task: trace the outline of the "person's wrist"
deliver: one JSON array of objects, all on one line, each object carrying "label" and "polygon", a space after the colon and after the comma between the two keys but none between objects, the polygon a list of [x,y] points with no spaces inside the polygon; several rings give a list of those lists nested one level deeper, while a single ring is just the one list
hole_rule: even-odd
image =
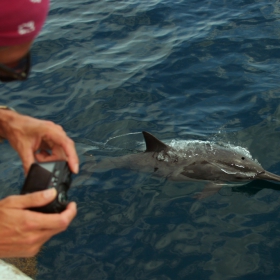
[{"label": "person's wrist", "polygon": [[0,105],[0,109],[8,110],[15,111],[15,109],[11,107],[4,105]]}]

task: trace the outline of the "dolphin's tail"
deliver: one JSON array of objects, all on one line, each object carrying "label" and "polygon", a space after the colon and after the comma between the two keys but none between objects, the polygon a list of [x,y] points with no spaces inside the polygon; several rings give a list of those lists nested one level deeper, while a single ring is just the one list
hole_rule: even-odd
[{"label": "dolphin's tail", "polygon": [[263,180],[270,180],[280,182],[280,176],[269,172],[267,171],[265,171],[265,172],[258,175],[257,178]]}]

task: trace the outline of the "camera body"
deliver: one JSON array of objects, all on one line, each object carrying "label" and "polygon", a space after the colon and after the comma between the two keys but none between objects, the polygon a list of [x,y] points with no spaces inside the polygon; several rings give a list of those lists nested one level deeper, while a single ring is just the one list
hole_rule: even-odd
[{"label": "camera body", "polygon": [[25,194],[48,189],[54,187],[57,191],[57,195],[54,201],[45,206],[39,207],[30,208],[29,210],[45,213],[59,213],[65,210],[68,203],[67,192],[70,187],[72,174],[70,170],[66,161],[52,161],[54,162],[34,163],[32,164],[26,178],[22,189],[20,194]]}]

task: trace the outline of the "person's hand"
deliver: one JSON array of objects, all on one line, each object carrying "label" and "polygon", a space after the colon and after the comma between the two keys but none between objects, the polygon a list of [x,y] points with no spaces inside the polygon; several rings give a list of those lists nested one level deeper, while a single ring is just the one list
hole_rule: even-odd
[{"label": "person's hand", "polygon": [[17,151],[22,161],[25,174],[27,174],[31,164],[35,162],[35,159],[40,162],[60,160],[64,160],[68,161],[69,166],[72,172],[78,173],[79,162],[74,143],[66,134],[62,127],[53,123],[54,122],[36,119],[31,117],[19,114],[16,112],[8,110],[0,110],[0,136],[7,139],[12,147]]},{"label": "person's hand", "polygon": [[45,214],[28,210],[26,208],[43,206],[54,200],[56,196],[56,189],[49,189],[44,191],[35,192],[31,194],[10,196],[0,201],[0,258],[21,257],[31,257],[37,254],[43,244],[54,235],[65,230],[73,219],[77,213],[76,206],[74,202],[69,203],[66,210],[59,214]]}]

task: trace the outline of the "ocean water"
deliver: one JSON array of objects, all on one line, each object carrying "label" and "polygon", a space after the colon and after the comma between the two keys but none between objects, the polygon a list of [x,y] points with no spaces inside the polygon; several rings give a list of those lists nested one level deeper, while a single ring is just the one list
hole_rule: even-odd
[{"label": "ocean water", "polygon": [[[144,143],[141,131],[148,131],[167,143],[174,141],[205,140],[243,147],[269,171],[280,175],[280,4],[277,0],[266,1],[190,0],[84,0],[52,1],[49,16],[42,32],[32,47],[33,68],[30,79],[23,83],[0,84],[0,102],[13,107],[21,113],[58,122],[75,141],[81,163],[79,175],[74,177],[68,197],[78,203],[78,214],[67,231],[53,237],[38,255],[38,279],[151,279],[155,280],[194,279],[224,280],[229,279],[280,279],[280,185],[269,182],[256,181],[241,187],[223,188],[216,194],[199,201],[194,195],[204,189],[204,183],[173,182],[144,173],[121,169],[89,173],[86,168],[100,158],[123,155],[143,150]],[[0,145],[1,159],[0,167],[1,197],[19,193],[24,177],[20,161],[16,153],[5,143]]]}]

